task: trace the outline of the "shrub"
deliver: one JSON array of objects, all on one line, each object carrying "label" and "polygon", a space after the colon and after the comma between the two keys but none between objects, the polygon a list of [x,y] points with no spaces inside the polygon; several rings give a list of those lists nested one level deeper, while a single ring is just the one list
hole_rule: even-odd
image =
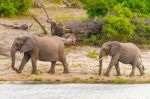
[{"label": "shrub", "polygon": [[6,16],[13,16],[19,14],[21,14],[27,11],[31,5],[32,4],[32,0],[0,0],[0,15],[1,17]]},{"label": "shrub", "polygon": [[124,4],[122,5],[129,8],[134,12],[146,14],[149,14],[150,12],[150,6],[149,8],[150,4],[150,0],[117,0],[117,2]]},{"label": "shrub", "polygon": [[91,0],[79,0],[83,5],[83,6],[86,10],[89,16],[92,17],[99,16],[103,16],[107,14],[107,11],[108,13],[110,9],[113,8],[115,1],[116,0],[93,0],[95,1]]},{"label": "shrub", "polygon": [[137,14],[133,12],[127,7],[122,6],[122,4],[116,4],[116,7],[115,5],[113,9],[112,7],[112,12],[111,10],[110,14],[121,17],[125,17],[131,19],[138,17],[137,16]]},{"label": "shrub", "polygon": [[108,15],[105,17],[104,18],[105,23],[102,29],[102,33],[101,34],[103,39],[112,40],[126,41],[130,40],[133,36],[135,28],[136,27],[132,24],[131,23],[130,19],[129,19],[125,17],[121,17],[117,16]]},{"label": "shrub", "polygon": [[[124,10],[129,9],[132,11],[132,12],[144,14],[149,14],[150,12],[150,0],[79,0],[82,4],[83,6],[86,10],[89,16],[91,17],[104,16],[108,13],[112,11],[114,7],[116,7],[118,4],[121,5],[127,9]],[[121,9],[116,9],[119,10]]]},{"label": "shrub", "polygon": [[14,6],[14,3],[10,2],[10,0],[5,0],[7,1],[0,0],[0,16],[11,16],[15,15],[16,10]]},{"label": "shrub", "polygon": [[134,35],[132,40],[134,43],[141,44],[150,44],[150,38],[149,40],[150,36],[150,25],[149,24],[145,24],[145,20],[139,22],[134,26],[136,26],[135,35]]}]

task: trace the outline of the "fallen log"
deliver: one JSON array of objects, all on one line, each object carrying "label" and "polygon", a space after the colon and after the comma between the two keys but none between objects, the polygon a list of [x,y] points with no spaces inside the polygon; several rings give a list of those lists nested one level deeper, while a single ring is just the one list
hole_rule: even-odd
[{"label": "fallen log", "polygon": [[0,25],[10,28],[16,29],[27,30],[32,27],[33,23],[29,25],[27,24],[6,24],[0,23]]}]

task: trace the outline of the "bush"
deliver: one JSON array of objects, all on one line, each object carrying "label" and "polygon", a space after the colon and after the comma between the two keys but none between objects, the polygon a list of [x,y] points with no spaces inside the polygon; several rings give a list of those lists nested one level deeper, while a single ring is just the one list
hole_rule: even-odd
[{"label": "bush", "polygon": [[0,15],[1,17],[6,16],[13,16],[19,14],[21,14],[27,11],[31,5],[32,4],[32,0],[0,0]]},{"label": "bush", "polygon": [[113,9],[112,7],[112,12],[111,10],[110,14],[121,17],[125,17],[131,19],[133,19],[137,17],[137,14],[133,12],[127,7],[122,6],[122,4],[117,4],[116,7],[115,5]]},{"label": "bush", "polygon": [[150,44],[150,25],[149,24],[145,24],[145,20],[139,22],[134,26],[136,26],[135,35],[133,37],[132,42],[139,44]]},{"label": "bush", "polygon": [[150,4],[150,0],[118,0],[116,1],[122,4],[122,5],[129,8],[134,12],[146,14],[149,14],[150,12],[150,6],[149,8]]},{"label": "bush", "polygon": [[113,0],[93,0],[95,1],[91,0],[79,0],[83,5],[83,6],[86,10],[89,16],[92,17],[99,16],[103,16],[107,14],[107,11],[108,13],[110,9],[113,8],[115,1]]},{"label": "bush", "polygon": [[104,42],[105,41],[115,40],[127,42],[127,41],[131,41],[135,43],[144,44],[150,44],[150,39],[149,41],[150,35],[150,25],[146,24],[145,23],[144,21],[139,23],[138,21],[142,19],[143,20],[147,19],[145,18],[150,18],[150,0],[79,0],[87,12],[87,13],[89,16],[89,18],[98,19],[99,21],[99,19],[104,21],[104,25],[102,27],[102,31],[101,31],[98,33],[91,36],[89,41],[95,42],[94,44],[100,44]]},{"label": "bush", "polygon": [[102,31],[101,35],[102,39],[111,40],[127,41],[131,39],[133,36],[135,28],[136,27],[132,24],[131,23],[130,19],[126,18],[127,17],[122,17],[118,16],[106,15],[108,16],[104,17],[104,21],[105,23],[102,29]]},{"label": "bush", "polygon": [[[118,5],[122,5],[121,6],[125,7],[125,10],[129,9],[130,10],[133,12],[138,13],[145,14],[149,14],[150,12],[150,0],[79,0],[82,4],[85,9],[86,9],[87,13],[90,17],[104,16],[108,13],[114,10],[112,9]],[[119,10],[121,9],[116,9]]]}]

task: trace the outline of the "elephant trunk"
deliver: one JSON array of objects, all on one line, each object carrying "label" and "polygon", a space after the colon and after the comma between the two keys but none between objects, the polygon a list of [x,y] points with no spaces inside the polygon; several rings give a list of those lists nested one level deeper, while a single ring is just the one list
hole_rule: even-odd
[{"label": "elephant trunk", "polygon": [[11,49],[11,56],[12,62],[11,66],[13,70],[17,71],[17,69],[15,67],[15,55],[17,50],[15,46],[14,48],[14,44]]},{"label": "elephant trunk", "polygon": [[100,58],[99,63],[99,75],[101,75],[102,67],[102,59],[100,57],[99,60]]}]

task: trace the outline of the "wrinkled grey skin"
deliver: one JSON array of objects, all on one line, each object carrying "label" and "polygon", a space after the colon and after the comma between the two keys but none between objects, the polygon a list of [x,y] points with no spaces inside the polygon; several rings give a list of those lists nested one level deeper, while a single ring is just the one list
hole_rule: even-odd
[{"label": "wrinkled grey skin", "polygon": [[[12,67],[17,73],[21,73],[23,69],[25,64],[31,59],[32,66],[33,70],[32,69],[32,74],[37,74],[37,60],[39,60],[47,62],[51,62],[51,67],[48,73],[55,73],[55,67],[56,61],[61,61],[64,67],[64,72],[62,73],[68,73],[68,65],[66,61],[66,57],[64,49],[64,45],[62,41],[61,41],[57,38],[52,36],[50,37],[31,37],[25,36],[23,37],[19,37],[15,38],[15,39],[12,45],[11,49]],[[19,69],[15,68],[15,54],[17,51],[21,51],[19,52],[24,53],[24,56],[20,65]]]},{"label": "wrinkled grey skin", "polygon": [[111,70],[112,66],[115,66],[117,74],[117,76],[121,76],[119,65],[119,62],[121,62],[125,64],[131,64],[132,66],[132,70],[129,76],[134,76],[135,74],[135,68],[137,67],[139,69],[141,77],[143,74],[144,76],[144,66],[143,68],[141,67],[142,63],[140,50],[138,48],[135,44],[131,43],[120,43],[117,41],[113,41],[111,42],[107,42],[102,45],[99,55],[99,60],[100,58],[99,62],[100,66],[99,71],[99,75],[101,75],[102,65],[102,60],[101,58],[106,55],[112,56],[111,57],[111,62],[110,62],[106,72],[104,75],[108,77]]}]

